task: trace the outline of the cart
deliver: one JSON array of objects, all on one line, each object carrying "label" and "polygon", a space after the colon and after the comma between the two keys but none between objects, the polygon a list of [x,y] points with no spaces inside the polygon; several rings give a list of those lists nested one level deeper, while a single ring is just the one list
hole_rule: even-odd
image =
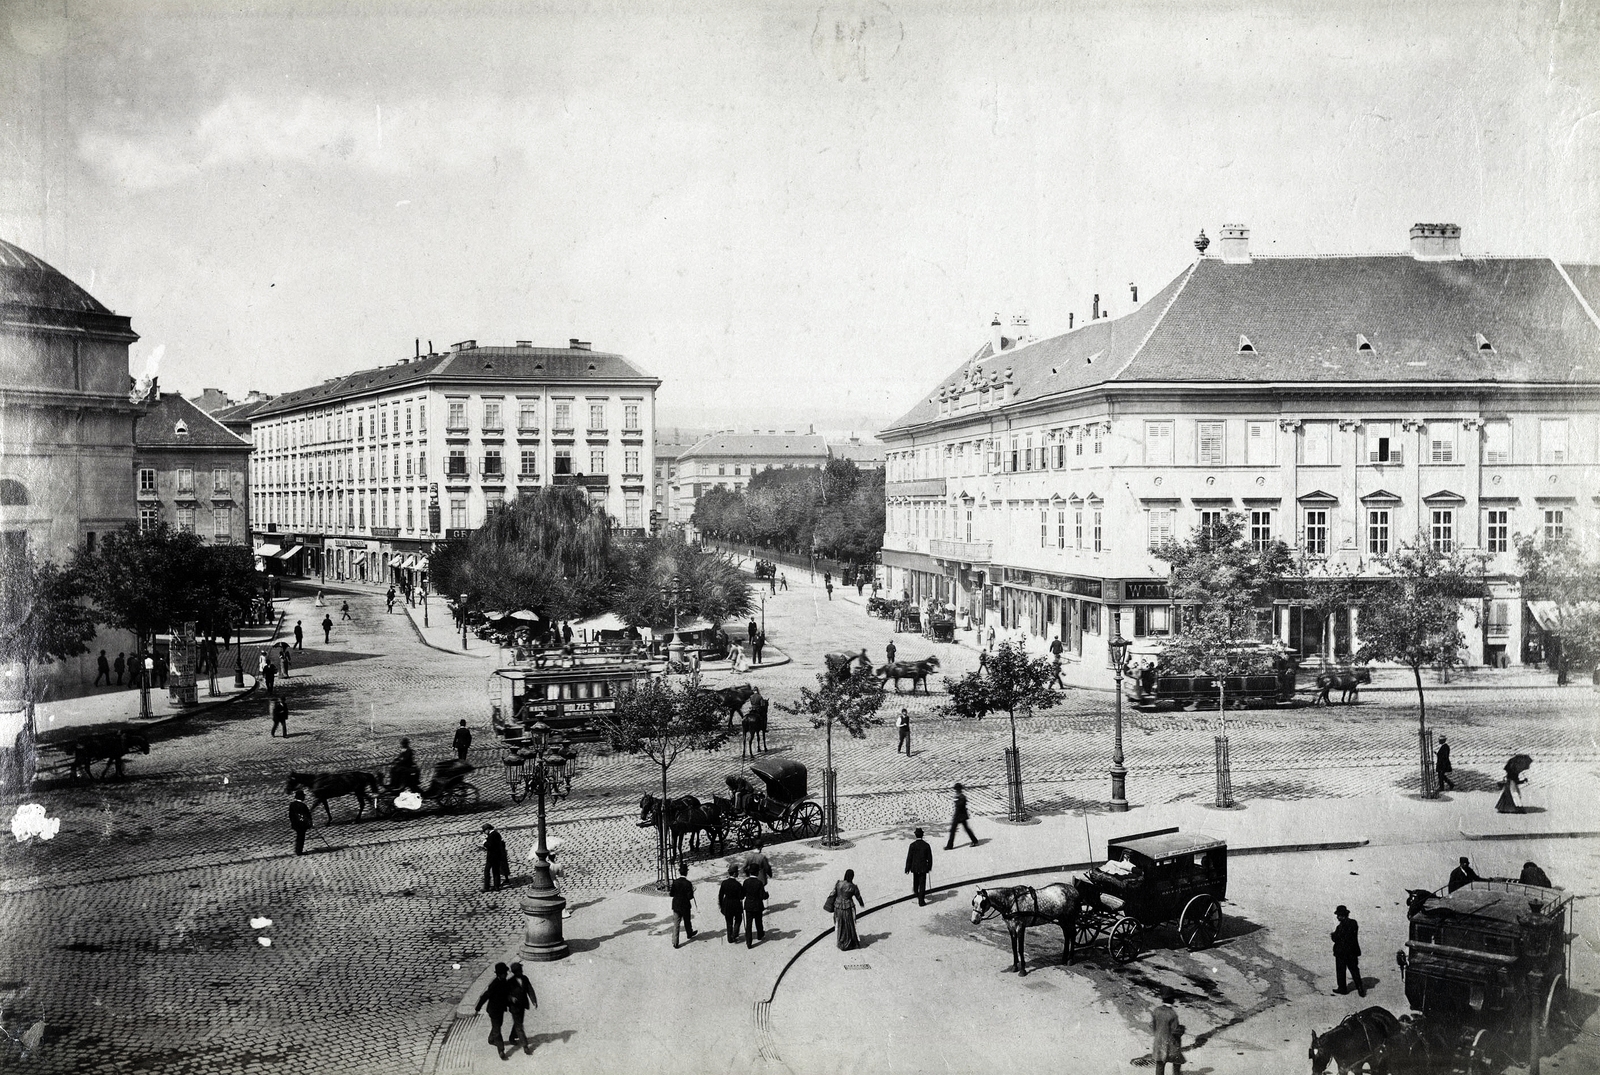
[{"label": "cart", "polygon": [[748,847],[765,836],[781,839],[814,837],[821,834],[823,826],[823,810],[819,804],[807,799],[807,770],[803,764],[792,760],[781,759],[756,761],[748,769],[761,779],[764,788],[758,788],[742,773],[731,775],[725,779],[733,794],[733,813],[730,828],[739,846]]},{"label": "cart", "polygon": [[775,577],[776,573],[776,565],[773,561],[766,559],[760,559],[756,561],[754,568],[754,576],[758,579],[770,579]]},{"label": "cart", "polygon": [[1114,962],[1129,963],[1141,953],[1145,931],[1173,922],[1186,949],[1195,950],[1211,946],[1221,933],[1227,878],[1227,842],[1198,833],[1181,833],[1177,827],[1109,839],[1106,863],[1074,877],[1080,903],[1074,945],[1087,948],[1103,940]]},{"label": "cart", "polygon": [[[427,786],[416,790],[423,801],[436,803],[442,812],[448,813],[470,808],[479,801],[479,789],[465,777],[476,768],[469,763],[451,757],[435,764],[433,777]],[[384,817],[392,816],[400,809],[395,802],[397,796],[411,789],[391,782],[380,787],[375,797],[375,807],[378,814]]]},{"label": "cart", "polygon": [[922,619],[920,609],[914,605],[908,604],[899,610],[896,619],[895,632],[913,632],[920,633],[922,629]]},{"label": "cart", "polygon": [[925,636],[932,641],[950,643],[954,642],[956,623],[954,614],[941,612],[928,617]]}]

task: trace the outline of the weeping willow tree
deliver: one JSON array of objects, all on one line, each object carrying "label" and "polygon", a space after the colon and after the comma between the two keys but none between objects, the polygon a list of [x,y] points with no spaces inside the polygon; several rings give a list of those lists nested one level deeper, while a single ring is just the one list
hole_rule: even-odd
[{"label": "weeping willow tree", "polygon": [[677,533],[657,534],[624,549],[625,572],[613,609],[630,624],[643,627],[672,628],[675,608],[683,623],[696,616],[716,624],[750,613],[753,603],[747,578],[724,553],[700,551],[687,545]]}]

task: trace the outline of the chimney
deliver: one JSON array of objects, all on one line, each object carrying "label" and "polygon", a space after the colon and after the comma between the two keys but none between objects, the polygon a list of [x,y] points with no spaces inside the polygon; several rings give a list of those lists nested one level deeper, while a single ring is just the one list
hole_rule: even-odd
[{"label": "chimney", "polygon": [[1074,324],[1075,315],[1073,312],[1069,312],[1069,331],[1073,330]]},{"label": "chimney", "polygon": [[420,338],[415,338],[415,350],[414,357],[419,358],[421,354],[420,349]]},{"label": "chimney", "polygon": [[1031,335],[1029,331],[1029,317],[1025,314],[1016,314],[1011,317],[1010,324],[1013,347],[1023,346],[1024,341],[1031,339]]},{"label": "chimney", "polygon": [[1130,282],[1131,302],[1134,307],[1137,308],[1139,303],[1138,294],[1138,289],[1136,284]]},{"label": "chimney", "polygon": [[990,326],[991,334],[991,348],[993,354],[998,354],[1003,350],[1004,341],[1002,325],[998,311],[994,316]]},{"label": "chimney", "polygon": [[453,345],[453,350],[458,352],[476,349],[477,345],[475,340],[467,340],[458,342]]},{"label": "chimney", "polygon": [[1097,321],[1100,317],[1100,297],[1098,293],[1093,295],[1092,315],[1092,319]]},{"label": "chimney", "polygon": [[518,349],[531,349],[532,345],[532,340],[518,340],[515,342]]},{"label": "chimney", "polygon": [[1461,228],[1454,224],[1440,224],[1416,223],[1410,229],[1411,255],[1418,260],[1457,260],[1461,258],[1460,242]]},{"label": "chimney", "polygon": [[575,338],[569,338],[569,348],[573,350],[589,351],[591,347],[590,341],[585,341]]},{"label": "chimney", "polygon": [[1249,264],[1251,260],[1248,243],[1249,231],[1247,227],[1240,225],[1224,225],[1221,230],[1219,243],[1222,260],[1228,264]]}]

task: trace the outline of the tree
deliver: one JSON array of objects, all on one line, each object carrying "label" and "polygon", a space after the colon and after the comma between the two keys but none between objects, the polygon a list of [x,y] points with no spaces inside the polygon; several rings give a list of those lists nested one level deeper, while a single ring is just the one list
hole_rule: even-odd
[{"label": "tree", "polygon": [[1293,604],[1300,607],[1307,622],[1317,625],[1322,666],[1326,668],[1335,655],[1336,635],[1333,629],[1333,616],[1357,604],[1358,591],[1351,570],[1342,566],[1330,565],[1327,561],[1302,554],[1294,559],[1283,581],[1283,592]]},{"label": "tree", "polygon": [[699,616],[715,624],[750,613],[753,603],[748,579],[725,554],[692,548],[676,532],[652,536],[629,547],[624,554],[626,565],[612,609],[631,625],[672,629],[676,614],[686,619]]},{"label": "tree", "polygon": [[1008,714],[1011,738],[1011,756],[1016,759],[1014,772],[1008,774],[1013,820],[1023,820],[1020,761],[1016,730],[1016,715],[1019,710],[1026,714],[1060,705],[1062,693],[1048,685],[1055,679],[1054,662],[1042,657],[1030,657],[1021,643],[1002,642],[978,669],[958,679],[944,678],[951,701],[945,707],[945,711],[957,716],[980,719],[989,713],[1003,711]]},{"label": "tree", "polygon": [[743,491],[711,490],[697,501],[693,522],[703,533],[739,544],[757,544],[808,555],[812,550],[841,560],[866,562],[881,548],[885,524],[884,474],[880,469],[862,470],[851,461],[835,458],[822,467],[770,469],[754,476]]},{"label": "tree", "polygon": [[[817,689],[801,687],[799,700],[792,706],[779,705],[782,710],[808,717],[814,728],[826,728],[826,780],[833,774],[832,753],[832,732],[835,724],[844,727],[854,739],[864,738],[868,727],[883,724],[883,719],[877,715],[885,697],[882,683],[867,667],[853,666],[853,672],[843,675],[826,672],[817,674]],[[830,844],[838,842],[836,788],[831,782],[824,788],[827,807],[825,840]]]},{"label": "tree", "polygon": [[27,548],[6,546],[0,553],[0,663],[22,665],[24,700],[33,702],[33,668],[86,653],[95,634],[94,613],[82,603],[82,589],[74,575],[49,562],[38,562]]},{"label": "tree", "polygon": [[1554,609],[1552,632],[1559,644],[1553,661],[1561,681],[1565,682],[1568,666],[1574,662],[1592,667],[1600,662],[1600,559],[1592,549],[1571,538],[1557,541],[1538,541],[1535,537],[1519,535],[1517,539],[1517,555],[1524,599],[1552,602]]},{"label": "tree", "polygon": [[144,530],[132,525],[106,534],[96,551],[80,550],[72,567],[101,622],[133,632],[141,648],[150,646],[157,634],[183,622],[194,621],[205,631],[219,626],[223,616],[234,615],[246,605],[260,581],[250,553],[242,547],[210,547],[192,532],[175,531],[164,524]]},{"label": "tree", "polygon": [[[1446,669],[1460,663],[1466,639],[1459,626],[1466,601],[1480,605],[1488,590],[1484,577],[1485,559],[1481,554],[1437,549],[1423,532],[1413,544],[1404,543],[1377,561],[1382,578],[1365,586],[1360,603],[1359,633],[1363,643],[1358,655],[1362,661],[1379,660],[1402,664],[1412,671],[1419,704],[1419,743],[1426,742],[1426,700],[1420,671],[1426,666]],[[1422,787],[1425,794],[1432,795],[1429,759],[1422,758]]]},{"label": "tree", "polygon": [[720,748],[729,736],[724,712],[710,692],[701,690],[698,675],[674,684],[665,677],[653,678],[638,685],[634,692],[618,697],[614,710],[591,715],[591,723],[603,731],[614,750],[635,755],[643,755],[659,767],[661,782],[661,799],[659,883],[666,884],[669,812],[666,808],[669,770],[682,753],[693,750],[711,752]]}]

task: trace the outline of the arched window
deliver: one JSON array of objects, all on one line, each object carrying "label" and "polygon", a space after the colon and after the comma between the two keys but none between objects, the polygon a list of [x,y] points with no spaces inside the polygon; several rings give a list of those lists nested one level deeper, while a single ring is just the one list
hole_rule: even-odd
[{"label": "arched window", "polygon": [[20,482],[13,479],[0,479],[0,506],[25,506],[29,504],[29,499],[26,487]]}]

